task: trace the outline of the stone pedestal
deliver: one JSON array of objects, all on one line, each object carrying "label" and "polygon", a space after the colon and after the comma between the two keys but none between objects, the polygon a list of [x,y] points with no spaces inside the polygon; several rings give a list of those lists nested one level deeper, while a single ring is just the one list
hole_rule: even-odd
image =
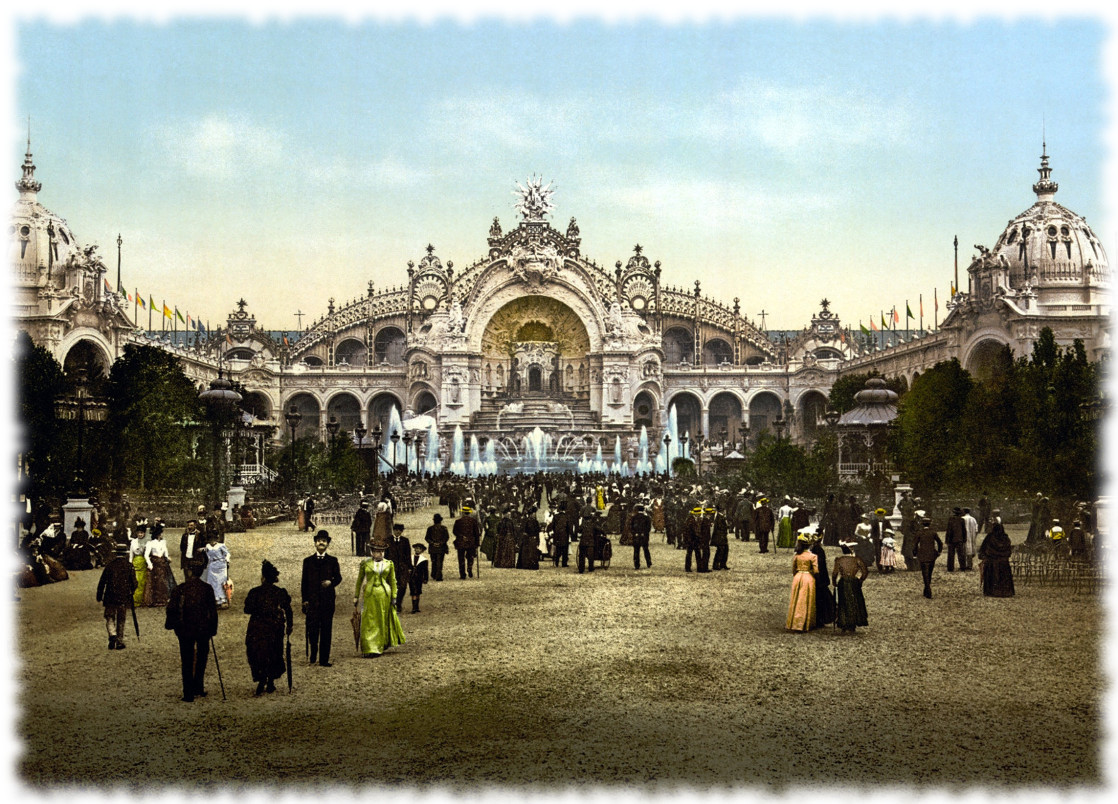
[{"label": "stone pedestal", "polygon": [[85,521],[87,531],[90,529],[90,523],[93,507],[87,498],[79,498],[75,499],[69,499],[62,507],[64,532],[67,536],[74,531],[74,523],[79,517]]},{"label": "stone pedestal", "polygon": [[246,498],[246,493],[244,488],[240,486],[231,486],[227,495],[228,507],[224,514],[226,522],[233,522],[233,510],[234,506],[243,506]]},{"label": "stone pedestal", "polygon": [[891,527],[896,533],[900,533],[900,526],[903,518],[899,508],[899,503],[902,497],[902,492],[908,492],[911,500],[912,487],[909,484],[899,483],[894,486],[895,503],[891,514],[886,517],[889,522]]}]

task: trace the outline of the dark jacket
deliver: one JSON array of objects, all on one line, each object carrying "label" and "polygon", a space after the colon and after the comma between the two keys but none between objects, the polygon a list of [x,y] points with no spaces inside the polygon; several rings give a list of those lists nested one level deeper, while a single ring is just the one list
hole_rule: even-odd
[{"label": "dark jacket", "polygon": [[119,556],[108,563],[104,568],[99,580],[96,593],[97,602],[103,602],[106,607],[111,606],[127,605],[132,602],[133,595],[137,587],[134,569],[130,561],[125,556]]},{"label": "dark jacket", "polygon": [[439,523],[430,525],[426,531],[425,538],[430,555],[446,555],[449,551],[448,545],[449,539],[449,534],[446,527],[443,524]]},{"label": "dark jacket", "polygon": [[196,577],[190,577],[171,591],[166,610],[165,629],[174,631],[181,638],[191,638],[208,639],[216,634],[218,621],[215,596],[212,587],[207,583]]},{"label": "dark jacket", "polygon": [[651,519],[648,514],[642,511],[638,511],[633,514],[630,520],[629,526],[632,537],[632,542],[634,546],[648,546],[652,524]]},{"label": "dark jacket", "polygon": [[[301,586],[301,598],[305,611],[313,610],[327,612],[335,611],[336,589],[342,581],[338,559],[331,555],[325,554],[320,558],[317,553],[305,558],[302,565]],[[331,581],[329,588],[323,588],[322,582],[327,580]]]},{"label": "dark jacket", "polygon": [[372,527],[372,518],[371,514],[367,508],[362,507],[358,509],[353,518],[351,524],[350,529],[356,533],[368,535]]},{"label": "dark jacket", "polygon": [[949,544],[958,544],[965,543],[966,539],[966,527],[962,517],[958,515],[953,514],[947,521],[945,533],[945,541]]},{"label": "dark jacket", "polygon": [[924,527],[917,533],[914,553],[918,561],[922,563],[934,561],[939,556],[943,549],[943,544],[940,538],[931,527]]},{"label": "dark jacket", "polygon": [[775,522],[775,514],[767,504],[755,509],[754,514],[754,531],[757,533],[772,532]]},{"label": "dark jacket", "polygon": [[410,572],[412,561],[412,550],[409,540],[404,537],[397,538],[393,536],[388,542],[385,557],[394,563],[397,581],[400,586],[406,584]]},{"label": "dark jacket", "polygon": [[711,533],[710,544],[714,546],[728,546],[728,525],[726,517],[720,512],[713,516]]},{"label": "dark jacket", "polygon": [[453,527],[454,547],[459,550],[469,550],[478,548],[480,540],[480,526],[477,519],[472,514],[465,514],[456,520]]}]

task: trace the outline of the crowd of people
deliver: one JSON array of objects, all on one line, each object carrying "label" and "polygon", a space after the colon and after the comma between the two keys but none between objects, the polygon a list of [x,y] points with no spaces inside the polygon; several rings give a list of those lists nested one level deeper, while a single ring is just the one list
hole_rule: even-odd
[{"label": "crowd of people", "polygon": [[[982,594],[995,598],[1015,595],[1010,557],[1014,550],[997,510],[984,493],[975,508],[954,507],[940,536],[920,498],[903,492],[893,511],[871,506],[865,511],[856,498],[831,495],[815,510],[791,495],[779,495],[775,510],[768,494],[748,487],[737,490],[685,479],[633,478],[541,473],[498,477],[409,479],[409,494],[419,484],[448,511],[449,523],[436,511],[421,540],[409,541],[396,517],[396,496],[406,491],[384,483],[376,494],[363,495],[350,522],[353,550],[360,557],[351,618],[355,648],[370,659],[406,641],[400,617],[406,595],[417,614],[425,584],[444,581],[444,561],[453,546],[461,581],[481,576],[483,560],[492,569],[538,570],[543,562],[587,574],[610,564],[615,536],[619,547],[632,548],[633,571],[651,568],[650,540],[655,532],[681,553],[684,573],[727,571],[731,542],[755,542],[758,554],[789,549],[792,574],[786,629],[800,633],[831,624],[849,635],[869,623],[863,584],[871,572],[921,571],[924,597],[931,598],[934,566],[945,550],[947,572],[971,572],[977,558]],[[53,522],[23,540],[29,580],[35,581],[35,564],[44,572],[102,568],[96,599],[103,604],[109,650],[126,648],[128,611],[141,606],[166,607],[166,627],[179,638],[184,700],[206,695],[204,676],[219,609],[231,606],[233,594],[223,508],[198,506],[197,516],[186,521],[177,546],[182,582],[177,584],[163,521],[140,518],[123,527],[95,510],[97,529],[79,519],[68,536]],[[249,617],[245,641],[256,696],[275,691],[276,681],[291,671],[290,638],[294,625],[291,595],[278,584],[279,571],[266,559],[261,565],[260,583],[245,595],[244,610]],[[309,496],[299,506],[298,529],[313,531],[314,551],[303,560],[299,591],[309,661],[330,668],[337,587],[343,582],[338,558],[329,554],[331,535],[314,525],[315,502]],[[1077,504],[1071,532],[1066,534],[1039,494],[1023,549],[1063,549],[1080,556],[1096,545],[1091,506]],[[829,570],[826,549],[840,548]]]}]

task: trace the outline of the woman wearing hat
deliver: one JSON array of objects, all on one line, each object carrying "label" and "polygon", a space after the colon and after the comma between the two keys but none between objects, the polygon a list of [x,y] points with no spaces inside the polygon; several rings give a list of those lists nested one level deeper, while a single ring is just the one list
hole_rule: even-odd
[{"label": "woman wearing hat", "polygon": [[286,669],[284,654],[284,637],[293,631],[293,617],[290,594],[284,589],[277,586],[279,571],[270,561],[264,560],[261,567],[261,585],[250,590],[245,598],[244,611],[250,616],[245,639],[248,660],[253,680],[257,682],[256,695],[275,690],[274,680],[282,676]]},{"label": "woman wearing hat", "polygon": [[358,638],[358,650],[366,657],[378,656],[390,646],[403,644],[405,639],[395,606],[397,591],[397,579],[393,562],[386,560],[384,548],[374,543],[370,547],[371,557],[361,563],[355,590],[354,605],[355,612],[360,611],[360,628]]},{"label": "woman wearing hat", "polygon": [[868,575],[868,568],[863,560],[852,552],[857,543],[853,540],[844,540],[839,542],[843,555],[835,560],[832,579],[837,590],[836,624],[845,632],[854,633],[857,626],[868,626],[868,620],[862,587],[862,583]]},{"label": "woman wearing hat", "polygon": [[818,627],[830,624],[835,621],[835,598],[830,587],[830,579],[825,552],[822,543],[822,535],[818,533],[816,529],[812,529],[810,551],[817,557],[817,568],[815,573],[816,617],[814,625]]},{"label": "woman wearing hat", "polygon": [[170,598],[170,594],[176,584],[169,556],[169,551],[163,536],[164,525],[157,519],[151,530],[151,537],[144,549],[144,555],[147,571],[147,577],[143,600],[143,606],[166,606]]},{"label": "woman wearing hat", "polygon": [[793,560],[793,580],[786,624],[786,629],[790,631],[805,632],[814,626],[816,618],[816,593],[815,574],[818,570],[818,559],[809,549],[811,536],[801,533],[797,538]]},{"label": "woman wearing hat", "polygon": [[1008,597],[1016,595],[1010,563],[1010,556],[1012,552],[1012,545],[1003,527],[999,509],[994,509],[991,513],[991,529],[984,539],[978,551],[983,594],[987,596]]},{"label": "woman wearing hat", "polygon": [[148,524],[146,519],[136,520],[135,528],[128,547],[128,558],[133,567],[137,584],[133,599],[134,606],[142,606],[147,578],[147,565],[145,557]]}]

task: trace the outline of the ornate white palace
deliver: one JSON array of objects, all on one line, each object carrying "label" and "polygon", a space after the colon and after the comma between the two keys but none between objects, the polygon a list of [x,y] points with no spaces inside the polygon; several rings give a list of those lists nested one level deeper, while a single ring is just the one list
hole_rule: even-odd
[{"label": "ornate white palace", "polygon": [[107,269],[92,247],[81,248],[66,222],[40,205],[29,143],[10,231],[18,324],[68,368],[75,359],[95,360],[107,369],[127,343],[156,343],[178,354],[188,376],[201,385],[215,377],[219,364],[244,388],[245,408],[283,438],[285,412],[300,411],[299,435],[325,435],[332,419],[342,431],[386,426],[394,407],[404,419],[425,414],[435,418],[444,465],[453,429],[495,441],[500,454],[519,453],[525,434],[539,426],[559,455],[573,455],[594,442],[611,448],[619,437],[627,460],[635,460],[638,432],[645,425],[656,446],[674,406],[678,433],[703,434],[716,455],[775,425],[797,440],[809,441],[821,421],[830,387],[841,373],[869,371],[913,376],[952,355],[977,372],[1002,343],[1026,355],[1041,326],[1053,326],[1062,344],[1081,336],[1095,360],[1108,353],[1108,265],[1101,245],[1084,220],[1051,200],[1056,190],[1044,155],[1035,205],[1012,221],[992,251],[985,249],[969,268],[970,291],[956,295],[942,329],[883,350],[870,351],[838,320],[825,299],[810,324],[793,337],[773,340],[742,315],[738,298],[728,305],[702,294],[700,280],[689,290],[661,284],[661,266],[637,247],[610,271],[582,253],[579,226],[572,217],[563,232],[551,226],[552,189],[536,178],[519,187],[518,220],[507,232],[494,217],[484,256],[459,271],[430,245],[418,261],[407,264],[405,285],[377,289],[370,280],[363,296],[337,306],[331,298],[326,314],[288,343],[259,327],[242,299],[220,331],[185,348],[145,333],[132,321],[119,295],[105,289]]}]

